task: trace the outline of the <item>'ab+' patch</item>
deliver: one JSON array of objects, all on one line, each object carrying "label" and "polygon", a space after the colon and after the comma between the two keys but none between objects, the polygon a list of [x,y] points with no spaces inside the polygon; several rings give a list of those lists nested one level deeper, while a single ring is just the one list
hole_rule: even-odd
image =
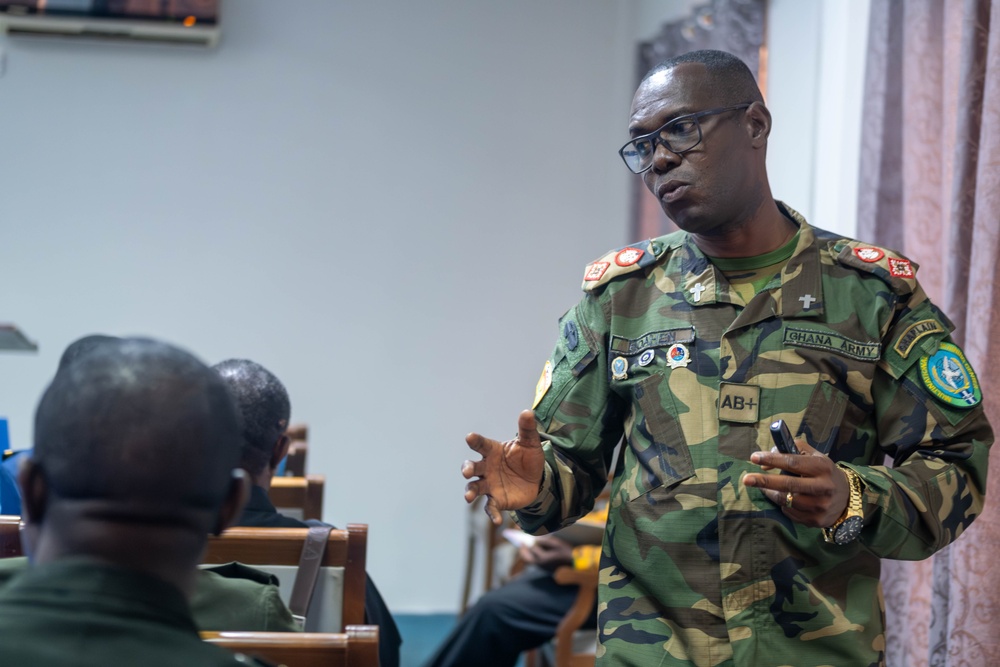
[{"label": "'ab+' patch", "polygon": [[749,385],[730,383],[722,383],[720,387],[719,404],[719,420],[743,423],[754,423],[758,421],[760,387],[755,385]]}]

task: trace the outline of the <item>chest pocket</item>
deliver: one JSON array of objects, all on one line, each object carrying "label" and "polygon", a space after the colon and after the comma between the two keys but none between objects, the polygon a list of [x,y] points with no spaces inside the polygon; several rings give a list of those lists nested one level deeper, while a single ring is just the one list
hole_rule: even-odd
[{"label": "chest pocket", "polygon": [[862,458],[869,447],[870,431],[862,429],[872,410],[870,405],[866,411],[852,403],[848,395],[829,382],[819,382],[813,389],[802,420],[796,435],[804,438],[812,446],[835,461],[854,461]]},{"label": "chest pocket", "polygon": [[[630,399],[632,410],[626,425],[626,448],[619,490],[627,501],[636,499],[657,488],[673,486],[694,475],[694,465],[679,419],[681,413],[690,411],[679,403],[670,386],[670,374],[676,372],[696,374],[694,368],[687,366],[693,362],[694,330],[688,329],[650,334],[636,340],[648,343],[648,346],[623,339],[613,339],[609,362],[612,386],[616,392]],[[616,373],[616,359],[621,359]]]},{"label": "chest pocket", "polygon": [[866,425],[872,412],[871,387],[877,364],[882,356],[883,348],[881,341],[873,339],[860,329],[845,332],[811,323],[797,323],[784,326],[782,342],[787,350],[794,350],[796,358],[803,362],[785,370],[792,378],[797,368],[815,370],[819,379],[808,393],[808,399],[804,406],[787,396],[789,388],[796,394],[796,387],[786,388],[781,404],[795,406],[790,412],[800,412],[798,427],[795,431],[795,417],[787,417],[796,436],[805,438],[809,444],[835,461],[849,461],[863,459],[873,433]]}]

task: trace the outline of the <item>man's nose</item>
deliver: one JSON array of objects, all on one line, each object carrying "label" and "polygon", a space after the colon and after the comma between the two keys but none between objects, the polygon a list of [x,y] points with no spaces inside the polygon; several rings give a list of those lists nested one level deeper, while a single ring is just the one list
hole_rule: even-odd
[{"label": "man's nose", "polygon": [[681,156],[666,147],[662,141],[657,141],[655,150],[653,148],[653,164],[652,169],[661,173],[673,168],[680,164]]},{"label": "man's nose", "polygon": [[657,141],[652,160],[652,170],[657,172],[662,173],[676,166],[681,160],[681,156],[667,148],[661,141]]}]

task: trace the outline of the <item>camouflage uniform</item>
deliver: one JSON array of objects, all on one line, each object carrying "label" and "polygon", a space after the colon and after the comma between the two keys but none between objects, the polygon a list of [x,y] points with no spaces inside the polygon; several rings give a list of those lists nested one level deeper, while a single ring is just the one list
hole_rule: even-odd
[{"label": "camouflage uniform", "polygon": [[[685,232],[676,233],[611,253],[586,269],[583,300],[560,320],[561,335],[536,394],[535,412],[545,445],[546,469],[537,501],[515,515],[527,532],[552,531],[586,513],[604,484],[616,444],[625,436],[616,467],[601,566],[598,655],[600,665],[743,666],[884,665],[884,605],[879,584],[880,558],[923,559],[957,538],[982,509],[991,434],[973,372],[958,350],[947,346],[953,325],[927,298],[914,278],[915,266],[899,255],[810,227],[800,215],[781,205],[800,226],[799,242],[782,272],[746,304]],[[751,451],[770,450],[769,422],[783,417],[793,432],[861,476],[864,486],[865,526],[859,540],[845,546],[825,543],[821,530],[792,522],[758,489],[742,485],[743,474],[760,470],[749,462]],[[972,383],[958,397],[935,397],[935,385],[922,377],[938,349],[953,349],[951,369]]]}]

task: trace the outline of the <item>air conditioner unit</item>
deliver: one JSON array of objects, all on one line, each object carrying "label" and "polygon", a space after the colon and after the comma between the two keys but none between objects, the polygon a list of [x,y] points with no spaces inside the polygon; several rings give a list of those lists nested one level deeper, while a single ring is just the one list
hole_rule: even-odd
[{"label": "air conditioner unit", "polygon": [[[217,2],[200,0],[199,15],[178,13],[176,5],[184,5],[174,1],[172,11],[162,14],[148,12],[149,3],[132,3],[125,1],[98,3],[88,0],[77,0],[73,3],[63,0],[56,0],[45,3],[34,0],[0,0],[0,31],[14,37],[53,37],[109,41],[172,44],[185,44],[212,47],[218,43],[220,31],[217,19]],[[145,13],[132,12],[133,5]]]}]

